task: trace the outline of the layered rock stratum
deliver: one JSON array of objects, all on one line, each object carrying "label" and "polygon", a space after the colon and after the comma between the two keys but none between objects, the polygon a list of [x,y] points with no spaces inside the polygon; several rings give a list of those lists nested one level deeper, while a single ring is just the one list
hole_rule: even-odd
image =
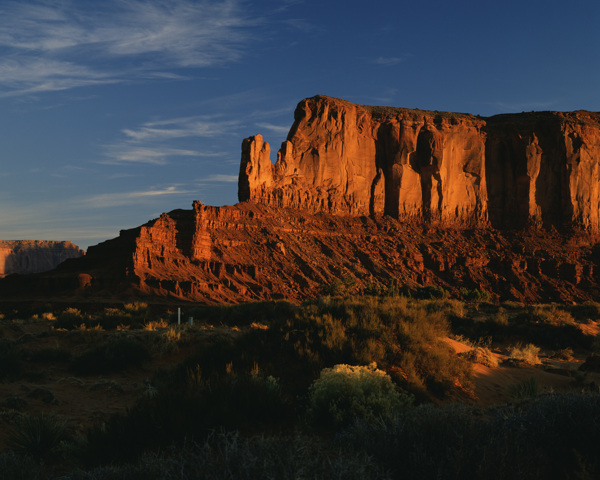
[{"label": "layered rock stratum", "polygon": [[54,269],[65,260],[80,257],[85,254],[81,249],[69,241],[20,240],[16,240],[10,241],[0,240],[0,278],[14,273],[21,274],[25,274],[42,272]]},{"label": "layered rock stratum", "polygon": [[191,210],[174,210],[139,227],[121,232],[120,237],[89,248],[85,258],[66,262],[53,272],[4,282],[0,294],[16,295],[24,285],[39,285],[39,295],[108,298],[150,295],[213,303],[282,298],[298,301],[321,294],[340,280],[351,292],[393,282],[407,289],[436,284],[456,293],[462,287],[486,289],[498,298],[528,301],[579,301],[599,298],[600,281],[600,114],[589,112],[536,112],[483,118],[464,114],[357,105],[338,99],[319,96],[300,101],[290,133],[272,164],[269,144],[259,135],[243,140],[239,180],[239,204],[214,208],[195,201]]}]

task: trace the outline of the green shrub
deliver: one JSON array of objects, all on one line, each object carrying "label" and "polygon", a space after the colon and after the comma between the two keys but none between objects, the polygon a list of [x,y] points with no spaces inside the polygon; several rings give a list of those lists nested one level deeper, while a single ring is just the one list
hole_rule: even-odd
[{"label": "green shrub", "polygon": [[443,287],[439,286],[426,286],[422,287],[419,287],[415,293],[415,297],[419,299],[441,299],[446,298],[450,295]]},{"label": "green shrub", "polygon": [[309,392],[309,413],[315,424],[331,426],[337,428],[346,426],[357,420],[370,422],[380,419],[389,419],[412,405],[414,399],[411,395],[398,391],[388,375],[384,371],[377,369],[375,363],[368,366],[352,366],[343,364],[322,370],[320,376],[312,385]]},{"label": "green shrub", "polygon": [[470,290],[466,288],[462,288],[459,293],[461,298],[465,301],[470,302],[487,302],[490,300],[491,296],[490,292],[486,290],[474,289]]}]

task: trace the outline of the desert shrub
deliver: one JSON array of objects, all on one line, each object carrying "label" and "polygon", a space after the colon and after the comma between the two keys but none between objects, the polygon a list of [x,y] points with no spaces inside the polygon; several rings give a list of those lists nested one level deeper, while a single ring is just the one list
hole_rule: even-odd
[{"label": "desert shrub", "polygon": [[478,346],[460,355],[465,358],[471,362],[480,364],[489,367],[497,367],[499,363],[497,358],[494,355],[489,348],[485,347]]},{"label": "desert shrub", "polygon": [[322,369],[338,364],[367,364],[375,362],[391,374],[393,379],[404,387],[422,391],[426,389],[440,396],[459,383],[468,388],[471,368],[468,362],[456,356],[451,348],[441,339],[449,334],[449,326],[444,313],[440,311],[428,311],[422,304],[403,297],[363,297],[352,299],[334,299],[306,303],[293,318],[272,325],[267,335],[273,343],[278,343],[288,351],[287,355],[303,363],[315,373],[309,380],[309,385]]},{"label": "desert shrub", "polygon": [[98,346],[89,349],[73,359],[71,365],[72,370],[79,374],[86,375],[96,374],[120,371],[132,366],[138,366],[151,357],[146,347],[142,343],[132,338],[122,337],[109,340]]},{"label": "desert shrub", "polygon": [[18,454],[12,451],[8,450],[0,453],[0,466],[1,478],[4,480],[49,480],[54,477],[49,469],[41,463],[30,456]]},{"label": "desert shrub", "polygon": [[173,383],[166,388],[158,387],[154,395],[144,397],[125,414],[116,414],[102,427],[94,428],[88,432],[85,447],[81,453],[82,462],[91,465],[133,460],[145,451],[181,443],[187,440],[201,441],[217,429],[240,429],[247,431],[289,420],[293,414],[288,400],[284,396],[276,379],[270,376],[232,373],[205,375],[200,370],[190,370],[185,383]]},{"label": "desert shrub", "polygon": [[558,327],[575,324],[574,318],[572,316],[568,311],[555,305],[539,305],[532,308],[529,308],[525,314],[525,319],[531,323],[550,325]]},{"label": "desert shrub", "polygon": [[574,353],[572,348],[568,347],[567,348],[561,349],[553,353],[551,357],[552,358],[560,360],[569,362],[573,360],[574,358]]},{"label": "desert shrub", "polygon": [[329,283],[322,285],[320,293],[323,295],[332,296],[334,297],[347,295],[352,292],[356,284],[355,278],[347,276],[341,279],[339,278],[335,278]]},{"label": "desert shrub", "polygon": [[22,362],[23,352],[21,348],[17,347],[14,342],[4,339],[0,339],[0,380],[6,380],[10,381],[19,378],[22,368]]},{"label": "desert shrub", "polygon": [[424,286],[418,288],[415,293],[415,298],[422,299],[441,299],[446,298],[450,295],[443,287],[437,286]]},{"label": "desert shrub", "polygon": [[332,449],[328,443],[321,439],[305,435],[275,436],[255,436],[245,437],[236,432],[212,433],[205,441],[194,443],[189,441],[182,447],[164,449],[159,452],[147,452],[136,463],[116,466],[105,466],[84,472],[77,472],[68,477],[72,480],[136,480],[140,479],[181,480],[194,480],[201,478],[208,480],[228,480],[232,479],[247,480],[292,479],[310,478],[317,479],[334,478],[342,480],[375,479],[389,479],[389,475],[367,455],[342,449]]},{"label": "desert shrub", "polygon": [[490,300],[491,296],[490,292],[486,290],[482,289],[473,289],[471,290],[466,288],[462,288],[459,292],[460,297],[465,301],[470,302],[487,302]]},{"label": "desert shrub", "polygon": [[517,400],[522,400],[530,398],[535,396],[539,394],[540,390],[539,383],[537,377],[533,376],[529,378],[517,383],[510,386],[509,391],[510,396]]},{"label": "desert shrub", "polygon": [[357,420],[371,422],[381,418],[385,420],[392,418],[402,410],[411,406],[414,398],[408,394],[398,391],[388,375],[381,370],[377,369],[375,363],[368,366],[339,365],[322,370],[320,376],[312,385],[309,392],[309,413],[315,424],[329,426],[337,428],[344,427]]},{"label": "desert shrub", "polygon": [[[282,321],[293,316],[299,308],[295,305],[286,301],[263,301],[261,302],[251,302],[233,305],[203,306],[191,309],[182,314],[182,319],[186,319],[190,316],[197,320],[204,321],[215,324],[222,324],[230,326],[247,326],[254,322],[268,325],[273,321]],[[177,320],[177,313],[172,313],[170,321],[174,324]]]},{"label": "desert shrub", "polygon": [[400,286],[400,285],[396,279],[392,278],[385,282],[367,282],[361,290],[361,295],[371,296],[375,296],[396,297],[402,295],[409,297],[411,294],[409,288]]},{"label": "desert shrub", "polygon": [[78,309],[74,308],[68,308],[61,312],[58,316],[54,324],[55,328],[65,329],[69,330],[74,329],[78,327],[83,324],[90,323],[90,315],[83,313]]},{"label": "desert shrub", "polygon": [[519,360],[531,365],[537,365],[541,363],[538,355],[540,351],[540,348],[532,344],[528,344],[524,346],[517,344],[509,349],[508,356],[513,359]]},{"label": "desert shrub", "polygon": [[28,415],[21,416],[15,424],[10,427],[7,442],[8,446],[14,451],[21,454],[26,454],[36,458],[43,458],[50,454],[67,436],[66,423],[53,415],[42,414]]},{"label": "desert shrub", "polygon": [[355,448],[370,454],[383,468],[388,468],[394,478],[410,479],[460,479],[471,478],[501,480],[509,478],[526,478],[532,480],[561,480],[567,478],[598,478],[600,471],[597,448],[600,443],[600,394],[544,394],[516,405],[490,408],[486,410],[460,404],[441,406],[423,405],[406,412],[389,422],[358,424],[339,435],[339,442],[346,448]]}]

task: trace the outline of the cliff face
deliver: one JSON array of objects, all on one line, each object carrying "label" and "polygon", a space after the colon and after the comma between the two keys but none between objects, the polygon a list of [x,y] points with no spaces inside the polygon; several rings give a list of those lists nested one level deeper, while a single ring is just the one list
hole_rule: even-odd
[{"label": "cliff face", "polygon": [[479,118],[469,115],[355,105],[341,100],[319,96],[304,100],[297,107],[293,126],[274,163],[269,159],[270,147],[259,135],[243,140],[238,199],[283,207],[302,208],[312,212],[358,215],[386,214],[401,220],[412,218],[449,225],[492,226],[498,228],[518,228],[529,226],[575,227],[598,233],[600,227],[599,210],[600,115],[588,112],[558,113],[549,112]]},{"label": "cliff face", "polygon": [[587,112],[557,113],[549,112],[479,118],[468,115],[355,105],[325,96],[302,100],[295,113],[295,121],[274,165],[270,160],[270,146],[258,135],[243,141],[239,181],[239,205],[212,208],[195,201],[191,210],[176,210],[89,249],[85,257],[63,263],[55,271],[26,278],[6,278],[0,286],[0,299],[17,298],[36,289],[43,295],[71,295],[100,299],[146,294],[202,302],[229,302],[281,298],[299,301],[323,294],[328,285],[343,281],[352,292],[393,281],[409,289],[436,284],[456,294],[462,287],[487,289],[503,299],[526,301],[577,301],[597,299],[600,294],[600,115]]},{"label": "cliff face", "polygon": [[4,241],[0,240],[0,277],[14,273],[25,274],[41,272],[51,270],[55,268],[65,260],[82,256],[84,252],[71,242],[67,241],[42,241],[36,240]]},{"label": "cliff face", "polygon": [[366,107],[327,97],[314,97],[300,102],[295,113],[295,121],[274,165],[269,160],[270,147],[259,135],[243,140],[240,173],[239,199],[279,206],[299,208],[330,213],[355,215],[386,214],[398,218],[421,218],[461,224],[483,223],[487,220],[487,201],[485,169],[485,135],[481,130],[486,122],[470,115],[441,113],[393,108]]},{"label": "cliff face", "polygon": [[551,226],[561,229],[583,229],[597,234],[600,230],[600,114],[588,112],[544,112],[515,115],[500,115],[487,120],[486,162],[490,220],[496,228],[521,228],[529,226]]}]

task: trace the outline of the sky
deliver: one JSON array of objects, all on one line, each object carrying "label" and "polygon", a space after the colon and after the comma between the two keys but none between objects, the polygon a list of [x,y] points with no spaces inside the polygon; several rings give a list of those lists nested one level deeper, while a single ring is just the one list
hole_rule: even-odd
[{"label": "sky", "polygon": [[194,199],[208,205],[235,205],[242,139],[260,133],[271,145],[272,162],[292,125],[294,108],[302,99],[322,94],[358,103],[489,115],[536,110],[600,110],[600,3],[596,0],[411,1],[397,0],[269,0],[257,1],[235,0],[0,0],[0,239],[71,240],[83,249],[119,235],[121,229],[133,228],[176,208],[190,209]]}]

